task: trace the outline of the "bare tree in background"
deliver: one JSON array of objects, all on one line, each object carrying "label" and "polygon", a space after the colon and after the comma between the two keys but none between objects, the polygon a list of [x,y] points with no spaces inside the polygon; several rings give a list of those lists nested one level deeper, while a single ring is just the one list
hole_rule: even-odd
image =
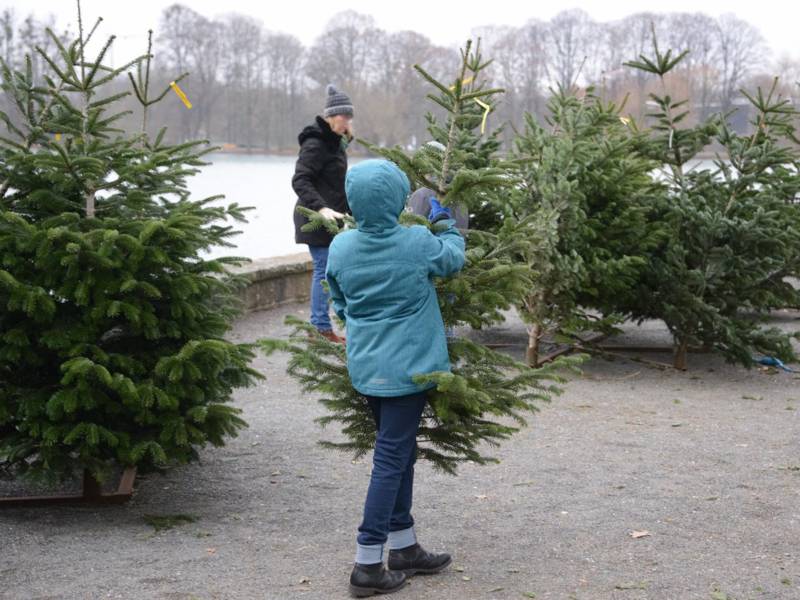
[{"label": "bare tree in background", "polygon": [[777,75],[780,81],[780,92],[786,97],[790,98],[796,107],[800,102],[800,59],[794,59],[787,55],[779,57],[776,65],[777,69]]},{"label": "bare tree in background", "polygon": [[305,52],[303,45],[295,36],[279,33],[268,33],[264,41],[265,47],[267,75],[267,90],[260,113],[266,128],[263,134],[264,144],[266,148],[280,148],[293,138],[300,126],[300,106],[304,92],[304,79],[302,68]]},{"label": "bare tree in background", "polygon": [[545,107],[547,91],[544,87],[547,74],[547,28],[545,23],[537,20],[530,20],[521,28],[517,43],[519,59],[519,70],[517,76],[517,91],[521,103],[520,107],[523,111],[542,117],[545,113]]},{"label": "bare tree in background", "polygon": [[692,99],[692,109],[697,112],[697,120],[703,120],[711,115],[718,72],[718,49],[716,36],[711,34],[715,30],[716,21],[707,15],[700,13],[675,13],[667,17],[666,33],[669,46],[676,51],[689,50],[689,53],[678,67],[685,74],[689,82],[689,95]]},{"label": "bare tree in background", "polygon": [[[501,87],[507,92],[499,97],[492,118],[501,123],[513,122],[514,116],[520,109],[522,99],[519,93],[518,86],[522,73],[520,69],[521,65],[521,50],[519,41],[520,29],[509,25],[492,25],[473,28],[470,38],[480,40],[480,49],[486,60],[490,58],[493,62],[481,73],[489,78],[492,87]],[[505,131],[508,140],[514,132]]]},{"label": "bare tree in background", "polygon": [[227,139],[237,139],[248,148],[252,148],[256,139],[256,110],[262,94],[265,68],[265,51],[263,25],[257,19],[237,14],[232,14],[225,18],[224,25],[222,59],[222,75],[225,92],[226,118],[225,130]]},{"label": "bare tree in background", "polygon": [[[50,28],[56,36],[62,43],[66,43],[71,36],[69,29],[59,30],[54,16],[50,15],[40,21],[31,13],[19,23],[14,9],[5,9],[0,15],[0,55],[11,69],[25,69],[25,55],[30,56],[32,73],[35,80],[41,82],[43,75],[51,72],[46,62],[36,50],[37,45],[49,55],[53,54],[55,44],[51,37],[46,33],[46,28]],[[20,115],[4,94],[0,94],[0,108],[12,122],[16,122]]]},{"label": "bare tree in background", "polygon": [[2,56],[7,65],[16,65],[16,57],[19,49],[16,44],[15,34],[16,22],[16,16],[13,9],[5,9],[0,16],[0,36],[2,36]]},{"label": "bare tree in background", "polygon": [[[196,65],[193,54],[193,33],[205,17],[183,5],[173,4],[162,12],[159,29],[159,34],[156,40],[157,50],[156,57],[156,64],[163,65],[163,71],[178,74],[189,71],[194,72]],[[166,107],[170,113],[162,116],[167,122],[178,123],[178,133],[181,139],[188,139],[192,137],[192,132],[198,128],[192,124],[194,116],[190,111],[183,110],[176,104]],[[192,82],[189,77],[185,84],[187,90],[191,89]]]},{"label": "bare tree in background", "polygon": [[69,29],[59,31],[55,18],[52,14],[40,20],[31,13],[18,24],[16,14],[13,9],[5,9],[0,15],[0,52],[7,64],[13,67],[22,67],[25,54],[30,55],[34,77],[38,77],[49,70],[44,60],[36,50],[37,45],[47,54],[51,54],[56,45],[46,32],[46,28],[50,28],[63,44],[70,38]]},{"label": "bare tree in background", "polygon": [[662,41],[664,21],[662,15],[646,12],[630,15],[616,22],[606,25],[606,39],[603,45],[604,73],[610,86],[610,95],[620,102],[626,94],[630,93],[631,97],[626,107],[628,111],[640,118],[646,111],[647,85],[653,78],[645,72],[623,67],[623,63],[633,57],[637,58],[641,55],[650,55],[652,51],[653,29]]},{"label": "bare tree in background", "polygon": [[223,95],[223,90],[220,80],[220,73],[222,62],[222,44],[224,28],[222,23],[203,17],[195,21],[192,33],[189,54],[191,77],[188,83],[200,101],[195,103],[193,110],[194,124],[193,130],[195,134],[211,140],[214,134],[215,117]]},{"label": "bare tree in background", "polygon": [[[43,73],[49,71],[49,67],[36,49],[38,47],[51,56],[55,49],[55,44],[44,28],[49,28],[56,33],[56,18],[52,15],[41,21],[37,20],[33,15],[28,15],[19,26],[18,35],[19,44],[18,59],[27,54],[31,57],[33,75],[38,79]],[[62,42],[66,40],[66,33],[59,36]]]},{"label": "bare tree in background", "polygon": [[377,56],[378,72],[372,95],[366,106],[358,108],[359,113],[375,114],[371,123],[368,117],[364,127],[359,116],[358,120],[359,134],[382,143],[408,145],[425,135],[425,124],[424,115],[420,109],[425,103],[426,86],[412,66],[417,63],[426,64],[432,55],[433,46],[426,36],[410,31],[402,31],[397,33],[385,34],[377,48]]},{"label": "bare tree in background", "polygon": [[[438,79],[450,76],[460,62],[457,47],[442,47],[413,31],[389,32],[379,29],[371,16],[348,10],[335,15],[309,49],[294,36],[267,30],[261,21],[238,14],[209,18],[182,4],[173,4],[163,11],[155,38],[153,84],[160,87],[187,70],[191,75],[181,82],[194,106],[188,111],[177,98],[153,107],[148,121],[151,133],[168,123],[170,139],[209,138],[214,144],[225,143],[274,151],[296,151],[296,134],[322,109],[326,83],[334,83],[353,98],[356,108],[356,131],[359,136],[381,144],[420,144],[427,139],[425,112],[439,110],[424,101],[426,88],[412,67],[417,62]],[[615,22],[597,23],[581,10],[559,12],[551,21],[530,21],[519,26],[479,27],[472,33],[481,37],[485,57],[495,59],[489,74],[493,84],[507,90],[491,119],[518,125],[526,112],[543,119],[549,90],[553,85],[597,85],[604,96],[618,101],[630,94],[626,111],[638,116],[648,111],[645,103],[653,85],[646,74],[621,67],[623,62],[651,52],[651,27],[654,23],[661,47],[690,53],[670,76],[678,96],[691,98],[692,118],[700,119],[733,106],[741,88],[771,82],[771,75],[762,72],[768,48],[755,28],[730,14],[717,19],[700,13],[637,13]],[[31,54],[35,76],[47,70],[34,47],[52,50],[53,43],[43,31],[47,25],[55,30],[55,19],[19,18],[12,9],[0,11],[0,55],[14,68],[21,68],[24,54]],[[780,92],[800,102],[798,62],[784,57],[773,66],[782,77]],[[734,127],[746,126],[746,116],[736,113]],[[139,127],[140,121],[130,117],[124,126]],[[8,99],[0,96],[0,106],[8,108]]]},{"label": "bare tree in background", "polygon": [[720,105],[723,111],[729,110],[747,76],[751,74],[755,68],[761,64],[768,51],[767,47],[761,35],[755,27],[731,14],[725,14],[717,20],[715,30],[719,53],[719,89],[718,93]]},{"label": "bare tree in background", "polygon": [[629,33],[625,28],[622,20],[606,24],[604,28],[605,40],[602,50],[602,61],[603,67],[600,74],[600,82],[598,80],[599,92],[604,98],[620,101],[629,90],[629,83],[633,76],[635,81],[635,74],[631,74],[622,64],[625,60],[630,59],[625,50],[628,40]]},{"label": "bare tree in background", "polygon": [[183,5],[175,4],[166,9],[162,14],[160,25],[155,40],[153,69],[150,75],[154,86],[161,88],[168,85],[171,79],[188,71],[191,75],[180,84],[194,101],[190,112],[179,102],[160,103],[151,108],[151,125],[147,129],[152,133],[164,123],[178,123],[178,133],[181,140],[199,137],[212,139],[215,134],[216,115],[222,90],[220,78],[222,23],[207,18]]},{"label": "bare tree in background", "polygon": [[561,12],[552,19],[548,28],[548,69],[550,79],[557,85],[567,89],[576,84],[579,74],[587,61],[593,44],[596,40],[596,28],[595,24],[586,12],[576,9]]},{"label": "bare tree in background", "polygon": [[[533,20],[519,28],[511,27],[495,28],[494,35],[489,36],[489,42],[486,48],[486,54],[494,59],[491,72],[494,78],[494,84],[507,90],[498,109],[498,118],[513,125],[521,125],[522,117],[526,112],[542,117],[544,113],[546,76],[547,70],[546,39],[546,25],[542,22]],[[514,131],[510,130],[506,132],[508,140]]]},{"label": "bare tree in background", "polygon": [[347,92],[355,100],[365,91],[370,80],[376,71],[376,42],[380,34],[372,17],[351,11],[346,11],[337,15],[330,20],[324,32],[309,50],[306,67],[306,74],[322,88],[332,81]]}]

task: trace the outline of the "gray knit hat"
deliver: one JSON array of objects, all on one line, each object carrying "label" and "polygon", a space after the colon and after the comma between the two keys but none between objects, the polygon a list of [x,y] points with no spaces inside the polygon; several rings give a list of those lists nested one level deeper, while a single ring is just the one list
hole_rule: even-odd
[{"label": "gray knit hat", "polygon": [[331,84],[326,87],[327,94],[323,116],[325,118],[336,115],[342,115],[353,116],[354,110],[351,100],[347,94],[340,92]]}]

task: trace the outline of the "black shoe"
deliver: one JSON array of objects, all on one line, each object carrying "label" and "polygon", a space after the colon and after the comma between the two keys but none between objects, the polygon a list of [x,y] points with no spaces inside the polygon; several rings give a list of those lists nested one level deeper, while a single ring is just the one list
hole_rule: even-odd
[{"label": "black shoe", "polygon": [[350,577],[350,592],[357,597],[364,597],[376,594],[388,594],[400,590],[406,583],[406,575],[402,572],[389,571],[384,567],[383,563],[379,563],[367,565],[356,563],[355,564]]},{"label": "black shoe", "polygon": [[404,572],[408,575],[419,574],[430,574],[437,573],[449,566],[452,561],[451,556],[445,553],[437,554],[428,552],[422,548],[419,544],[415,544],[406,548],[398,550],[390,550],[388,558],[388,568],[392,571]]}]

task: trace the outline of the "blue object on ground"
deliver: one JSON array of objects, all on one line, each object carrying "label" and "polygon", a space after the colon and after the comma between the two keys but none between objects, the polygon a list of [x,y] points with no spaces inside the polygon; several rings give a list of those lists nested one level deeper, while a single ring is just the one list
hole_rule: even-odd
[{"label": "blue object on ground", "polygon": [[778,368],[787,372],[799,372],[787,367],[781,360],[775,357],[769,356],[765,356],[755,360],[756,362],[762,365],[769,366],[773,366]]}]

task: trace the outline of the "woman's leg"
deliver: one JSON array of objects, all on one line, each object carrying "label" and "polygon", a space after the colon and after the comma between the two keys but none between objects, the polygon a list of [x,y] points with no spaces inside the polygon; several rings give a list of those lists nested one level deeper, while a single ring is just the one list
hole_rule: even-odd
[{"label": "woman's leg", "polygon": [[[393,516],[407,529],[411,526],[406,524],[410,518],[410,502],[413,484],[413,461],[416,450],[416,437],[422,413],[427,399],[425,393],[391,398],[368,398],[371,407],[377,415],[376,422],[378,426],[371,478],[365,503],[363,521],[359,528],[357,562],[361,564],[373,564],[381,562],[383,557],[383,546],[387,540]],[[399,520],[394,512],[400,496]]]},{"label": "woman's leg", "polygon": [[329,314],[329,295],[322,286],[322,282],[325,278],[325,274],[329,248],[325,246],[316,246],[308,245],[313,262],[313,271],[311,289],[311,300],[310,305],[311,313],[310,322],[320,331],[332,331],[332,326]]},{"label": "woman's leg", "polygon": [[[453,326],[449,326],[445,325],[445,332],[446,338],[450,339],[455,338],[455,329]],[[456,295],[453,293],[448,293],[446,296],[445,302],[450,305],[455,304],[456,299]]]}]

